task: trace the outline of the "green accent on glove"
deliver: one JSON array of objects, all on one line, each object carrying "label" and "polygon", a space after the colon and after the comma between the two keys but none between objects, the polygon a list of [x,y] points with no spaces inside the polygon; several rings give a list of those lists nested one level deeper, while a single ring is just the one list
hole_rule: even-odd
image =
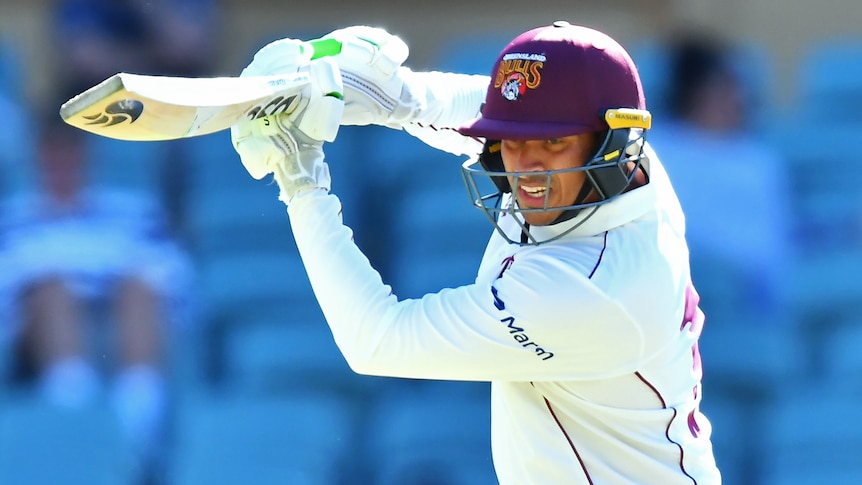
[{"label": "green accent on glove", "polygon": [[342,43],[336,39],[316,39],[308,42],[313,48],[312,60],[324,57],[338,55],[341,51],[342,47]]},{"label": "green accent on glove", "polygon": [[[313,51],[311,61],[323,57],[334,56],[340,53],[342,48],[342,43],[336,39],[315,39],[308,42]],[[326,93],[326,96],[330,96],[339,99],[343,99],[343,94],[338,92]]]}]

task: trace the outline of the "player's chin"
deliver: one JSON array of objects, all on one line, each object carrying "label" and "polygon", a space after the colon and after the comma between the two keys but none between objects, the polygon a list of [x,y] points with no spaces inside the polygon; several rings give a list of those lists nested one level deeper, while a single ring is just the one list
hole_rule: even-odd
[{"label": "player's chin", "polygon": [[541,212],[524,212],[523,214],[525,222],[533,226],[544,226],[549,225],[559,218],[563,211],[543,211]]}]

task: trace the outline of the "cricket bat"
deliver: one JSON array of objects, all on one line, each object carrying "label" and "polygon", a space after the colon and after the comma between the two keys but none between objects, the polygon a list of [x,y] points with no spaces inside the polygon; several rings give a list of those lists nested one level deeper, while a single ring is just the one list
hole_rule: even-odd
[{"label": "cricket bat", "polygon": [[[245,118],[258,118],[284,112],[311,81],[308,74],[302,72],[276,76],[195,78],[122,73],[115,74],[63,103],[60,108],[60,116],[67,124],[98,135],[121,140],[138,141],[162,141],[205,135],[226,129]],[[309,41],[309,47],[315,50],[312,59],[340,52],[341,42],[329,39]]]}]

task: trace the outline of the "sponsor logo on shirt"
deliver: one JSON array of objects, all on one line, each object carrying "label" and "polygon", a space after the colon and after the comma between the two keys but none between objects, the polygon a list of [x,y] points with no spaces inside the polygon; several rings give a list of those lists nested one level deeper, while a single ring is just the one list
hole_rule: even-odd
[{"label": "sponsor logo on shirt", "polygon": [[[517,326],[515,317],[508,316],[500,320],[506,327],[513,340],[523,348],[531,350],[540,358],[545,361],[554,357],[554,353],[547,350],[538,344],[532,341],[526,333],[524,328]],[[505,302],[499,296],[496,288],[492,285],[491,289],[494,305],[498,310],[503,311],[506,307]]]}]

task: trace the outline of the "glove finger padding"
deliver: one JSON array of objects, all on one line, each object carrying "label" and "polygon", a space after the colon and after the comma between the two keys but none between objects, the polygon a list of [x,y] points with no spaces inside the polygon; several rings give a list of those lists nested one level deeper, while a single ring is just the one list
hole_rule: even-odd
[{"label": "glove finger padding", "polygon": [[322,58],[308,63],[309,76],[311,81],[309,88],[311,92],[308,99],[308,105],[302,109],[294,111],[297,115],[287,117],[303,133],[315,140],[332,142],[336,139],[337,133],[343,117],[345,105],[343,99],[344,89],[340,70],[335,61],[329,58]]},{"label": "glove finger padding", "polygon": [[321,146],[323,141],[335,141],[344,108],[342,93],[341,75],[334,61],[325,57],[308,63],[301,68],[308,70],[311,82],[279,118],[280,124],[273,123],[275,118],[270,117],[244,121],[231,127],[231,136],[234,147],[240,157],[242,164],[251,176],[258,180],[275,171],[276,167],[291,153],[271,129],[278,128],[282,131],[293,130],[309,140],[318,142]]},{"label": "glove finger padding", "polygon": [[251,63],[243,69],[240,77],[255,76],[263,76],[295,73],[310,62],[313,55],[313,50],[306,42],[296,39],[284,38],[269,43],[256,52]]},{"label": "glove finger padding", "polygon": [[[377,71],[384,77],[392,76],[409,56],[409,48],[402,39],[380,28],[365,26],[354,26],[336,30],[322,37],[322,39],[334,39],[339,41],[342,46],[341,53],[335,56],[343,55],[350,61],[354,61],[364,64]],[[344,64],[338,63],[343,70],[352,63]]]},{"label": "glove finger padding", "polygon": [[[337,61],[342,74],[345,91],[345,109],[342,125],[363,125],[374,124],[394,126],[399,118],[403,118],[402,112],[416,110],[402,100],[403,80],[398,71],[409,56],[409,48],[402,39],[382,29],[368,26],[354,26],[336,30],[326,35],[321,39],[335,39],[341,43],[341,51],[332,57]],[[393,119],[393,112],[397,113]]]},{"label": "glove finger padding", "polygon": [[[343,125],[365,125],[374,124],[399,128],[425,106],[420,103],[421,96],[415,96],[404,80],[404,63],[409,55],[409,48],[403,40],[383,29],[369,26],[353,26],[335,30],[319,39],[309,41],[287,38],[276,40],[266,45],[256,53],[252,62],[248,65],[241,75],[272,75],[296,72],[311,60],[324,56],[330,57],[337,62],[342,73],[344,89],[344,105]],[[322,42],[336,40],[339,47],[333,50],[330,45],[323,49]],[[316,53],[317,46],[326,52]]]}]

